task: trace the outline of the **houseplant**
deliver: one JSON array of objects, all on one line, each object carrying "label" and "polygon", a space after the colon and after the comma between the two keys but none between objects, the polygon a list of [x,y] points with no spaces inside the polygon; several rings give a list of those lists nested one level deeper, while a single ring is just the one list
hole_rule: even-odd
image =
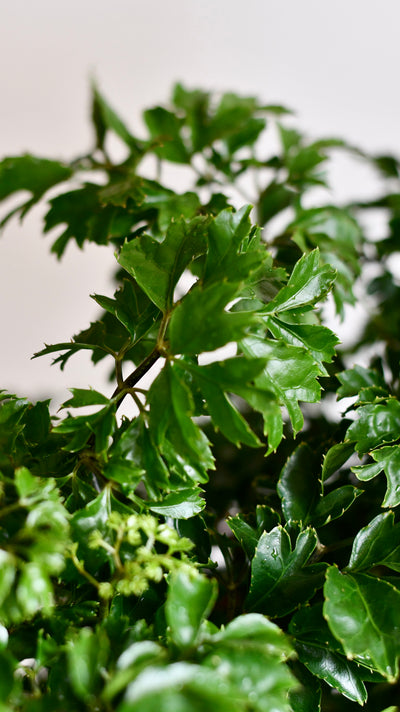
[{"label": "houseplant", "polygon": [[[400,615],[399,434],[399,289],[391,268],[400,224],[399,164],[393,156],[368,156],[336,139],[310,141],[296,129],[287,109],[230,93],[217,96],[177,84],[168,105],[144,111],[145,137],[135,137],[94,86],[92,95],[93,149],[69,162],[25,155],[5,158],[0,165],[0,200],[26,189],[32,198],[3,218],[23,217],[57,185],[45,216],[44,233],[63,225],[51,249],[60,259],[70,240],[108,245],[115,254],[116,294],[93,296],[102,311],[97,321],[68,341],[44,347],[36,356],[52,354],[61,368],[81,350],[89,350],[94,365],[105,358],[110,363],[110,386],[105,392],[73,387],[60,412],[54,415],[49,399],[35,403],[3,391],[1,404],[0,617],[0,711],[75,710],[192,712],[206,710],[306,712],[355,709],[383,710],[397,701]],[[374,200],[344,205],[313,203],[313,188],[328,185],[323,170],[337,149],[372,166],[383,176],[387,189]],[[356,294],[370,294],[374,304],[358,341],[345,350],[325,321],[324,303],[328,297],[342,319],[355,299]],[[364,228],[371,208],[386,211],[387,233],[372,241]],[[110,133],[120,139],[127,155],[115,162],[107,146]],[[348,410],[332,417],[326,404],[347,397]],[[167,172],[172,163],[186,185],[174,190]],[[135,406],[134,416],[119,415],[128,398]],[[278,138],[277,149],[268,153],[269,135]],[[144,389],[142,379],[152,368],[153,381]],[[356,364],[362,349],[364,365]]]}]

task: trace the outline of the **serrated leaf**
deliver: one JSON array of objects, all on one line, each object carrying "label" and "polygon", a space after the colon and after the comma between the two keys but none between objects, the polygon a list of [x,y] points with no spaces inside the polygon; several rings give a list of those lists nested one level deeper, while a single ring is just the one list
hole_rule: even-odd
[{"label": "serrated leaf", "polygon": [[192,488],[190,489],[182,489],[176,492],[172,492],[164,497],[158,502],[147,500],[146,504],[151,511],[166,517],[170,517],[176,519],[187,519],[200,513],[205,508],[205,500],[201,496],[201,490],[198,488]]},{"label": "serrated leaf", "polygon": [[277,314],[287,311],[306,311],[310,309],[312,305],[324,298],[330,290],[334,281],[336,273],[334,269],[328,265],[319,266],[320,258],[318,247],[311,252],[302,256],[295,265],[288,282],[263,310],[264,314]]},{"label": "serrated leaf", "polygon": [[69,390],[72,394],[72,398],[64,402],[62,406],[63,408],[70,407],[76,408],[94,405],[103,405],[109,403],[109,399],[99,392],[93,389],[70,388]]},{"label": "serrated leaf", "polygon": [[266,339],[251,336],[241,342],[240,346],[246,356],[264,358],[268,361],[262,374],[255,379],[255,385],[260,388],[274,393],[279,403],[287,407],[295,434],[303,427],[303,417],[297,401],[316,402],[320,399],[321,388],[316,379],[319,374],[319,369],[311,356],[303,349]]},{"label": "serrated leaf", "polygon": [[249,328],[256,323],[255,317],[250,313],[233,313],[226,310],[227,305],[236,297],[239,285],[234,283],[215,283],[204,287],[199,283],[179,302],[172,314],[169,329],[170,347],[173,354],[197,354],[217,349],[232,341],[237,341],[244,337]]},{"label": "serrated leaf", "polygon": [[345,568],[349,571],[360,571],[372,568],[378,565],[386,566],[400,573],[400,524],[394,524],[394,513],[390,511],[377,516],[366,526],[361,529],[357,534],[354,540],[349,565]]},{"label": "serrated leaf", "polygon": [[367,388],[375,388],[380,392],[384,391],[386,387],[385,381],[379,372],[373,369],[368,369],[356,364],[354,368],[343,371],[336,375],[342,385],[337,390],[337,399],[359,395],[360,391]]},{"label": "serrated leaf", "polygon": [[122,287],[115,292],[114,299],[101,295],[94,295],[93,297],[100,306],[117,318],[131,336],[134,344],[153,326],[157,319],[159,314],[158,310],[136,283],[131,280],[123,280]]},{"label": "serrated leaf", "polygon": [[288,344],[295,346],[303,346],[308,350],[320,367],[321,375],[328,375],[328,374],[322,362],[331,362],[335,354],[335,347],[339,342],[337,336],[328,328],[323,326],[304,324],[288,323],[283,320],[276,317],[269,317],[265,319],[266,325],[276,339],[282,340]]},{"label": "serrated leaf", "polygon": [[344,442],[336,444],[329,449],[324,457],[321,476],[322,488],[327,479],[344,465],[354,452],[354,442]]},{"label": "serrated leaf", "polygon": [[135,153],[140,153],[142,143],[131,134],[125,124],[108,103],[94,84],[92,87],[92,118],[96,130],[97,144],[97,148],[103,148],[105,134],[107,130],[111,130]]},{"label": "serrated leaf", "polygon": [[297,608],[300,604],[310,599],[323,582],[326,565],[322,563],[316,564],[309,564],[309,559],[317,544],[317,537],[315,531],[309,528],[300,533],[293,550],[289,535],[283,527],[277,526],[269,533],[265,532],[260,538],[251,567],[251,581],[249,594],[246,600],[246,607],[250,610],[256,610],[272,617],[282,616]]},{"label": "serrated leaf", "polygon": [[357,478],[363,481],[371,479],[384,471],[387,481],[387,487],[384,499],[382,503],[382,507],[397,507],[400,503],[400,445],[382,447],[370,453],[376,464],[367,465],[351,468]]},{"label": "serrated leaf", "polygon": [[[399,438],[400,424],[400,402],[393,398],[386,400],[386,403],[372,404],[359,407],[357,411],[358,418],[351,424],[346,433],[346,440],[351,440],[356,441],[355,448],[359,454],[365,454],[370,450],[386,443],[393,442]],[[386,450],[381,459],[385,459],[387,456]]]},{"label": "serrated leaf", "polygon": [[297,521],[307,524],[312,517],[313,512],[318,503],[320,495],[320,485],[316,471],[314,453],[306,443],[302,443],[295,450],[288,459],[280,475],[277,487],[277,491],[282,503],[282,508],[286,521]]},{"label": "serrated leaf", "polygon": [[182,220],[171,224],[163,241],[159,242],[149,235],[144,234],[129,242],[125,243],[118,258],[120,264],[137,282],[153,303],[162,311],[168,311],[171,307],[175,287],[184,270],[192,260],[205,252],[204,222],[200,219],[196,219],[188,225]]},{"label": "serrated leaf", "polygon": [[227,523],[242,546],[247,555],[250,559],[254,557],[256,548],[263,531],[269,531],[281,522],[279,516],[276,512],[265,505],[257,505],[256,510],[256,516],[239,514],[234,517],[230,517],[227,521]]},{"label": "serrated leaf", "polygon": [[231,209],[222,210],[210,224],[208,230],[208,247],[204,279],[207,281],[226,259],[229,255],[237,253],[240,245],[244,239],[249,233],[251,228],[251,224],[249,216],[251,210],[251,206],[245,206],[236,212]]},{"label": "serrated leaf", "polygon": [[205,469],[214,468],[214,461],[207,438],[200,428],[193,422],[194,408],[193,398],[177,367],[167,362],[159,375],[150,388],[148,395],[148,402],[150,406],[150,433],[163,452],[163,446],[166,440],[172,442],[178,453],[185,456]]},{"label": "serrated leaf", "polygon": [[346,659],[344,651],[329,629],[322,615],[322,605],[318,605],[304,607],[294,614],[289,626],[289,631],[295,638],[295,648],[300,660],[307,668],[311,672],[350,699],[362,704],[367,700],[367,693],[363,680],[363,669]]},{"label": "serrated leaf", "polygon": [[318,528],[323,526],[340,517],[353,503],[357,498],[363,494],[363,490],[357,488],[350,485],[346,485],[335,489],[320,499],[309,519],[309,523]]},{"label": "serrated leaf", "polygon": [[171,575],[168,582],[168,591],[165,609],[166,618],[169,629],[168,634],[173,643],[180,649],[190,648],[196,644],[202,622],[211,612],[217,596],[217,584],[215,580],[209,579],[194,570],[181,571]]},{"label": "serrated leaf", "polygon": [[348,657],[356,659],[361,663],[378,671],[391,682],[396,681],[399,670],[400,645],[398,633],[400,625],[400,592],[387,582],[361,573],[355,574],[341,573],[335,566],[331,566],[327,571],[324,589],[325,600],[324,607],[324,615],[333,634],[341,643]]},{"label": "serrated leaf", "polygon": [[13,215],[19,212],[22,218],[34,204],[39,201],[45,192],[55,185],[70,178],[73,172],[70,166],[60,162],[33,156],[29,154],[20,156],[8,157],[0,161],[0,201],[18,191],[28,191],[32,194],[31,198],[6,216],[2,221],[3,224]]}]

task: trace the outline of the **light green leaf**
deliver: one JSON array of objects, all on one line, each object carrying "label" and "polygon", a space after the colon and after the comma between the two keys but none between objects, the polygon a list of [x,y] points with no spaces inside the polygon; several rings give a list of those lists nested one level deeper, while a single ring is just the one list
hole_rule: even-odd
[{"label": "light green leaf", "polygon": [[399,671],[400,642],[398,633],[400,626],[400,592],[387,582],[364,574],[355,574],[341,573],[334,565],[327,570],[324,592],[325,598],[324,615],[333,634],[342,644],[347,656],[379,672],[392,682],[397,679]]},{"label": "light green leaf", "polygon": [[228,304],[236,297],[240,285],[236,283],[218,282],[204,287],[198,282],[193,288],[177,305],[172,314],[169,329],[170,347],[173,354],[197,354],[214,350],[221,347],[230,342],[239,340],[244,337],[251,326],[257,323],[256,318],[250,313],[241,312],[237,313],[227,311]]},{"label": "light green leaf", "polygon": [[308,564],[309,560],[317,544],[317,536],[315,530],[309,528],[300,533],[293,550],[289,535],[283,527],[277,526],[270,533],[264,532],[259,540],[251,568],[251,581],[249,594],[246,600],[246,608],[250,610],[256,610],[272,617],[284,616],[312,597],[317,589],[322,586],[326,567],[324,563],[314,564]]},{"label": "light green leaf", "polygon": [[200,495],[202,491],[198,488],[193,488],[189,489],[182,489],[177,492],[173,492],[167,495],[160,501],[156,502],[148,500],[146,504],[151,511],[166,517],[170,517],[176,519],[187,519],[201,512],[205,506],[205,501]]},{"label": "light green leaf", "polygon": [[181,649],[190,648],[196,644],[202,622],[211,612],[217,596],[217,584],[215,580],[209,579],[194,570],[181,571],[171,575],[168,582],[168,591],[165,611],[167,623],[169,627],[169,636],[173,643]]},{"label": "light green leaf", "polygon": [[303,255],[296,264],[293,270],[288,282],[263,310],[264,314],[276,314],[287,311],[306,311],[310,309],[312,305],[324,298],[330,290],[334,281],[336,273],[334,269],[328,265],[319,266],[320,258],[318,248],[310,253]]},{"label": "light green leaf", "polygon": [[319,374],[319,369],[311,355],[303,349],[267,339],[262,339],[251,336],[242,341],[240,345],[243,352],[247,357],[257,357],[267,359],[267,364],[262,374],[255,379],[255,385],[263,390],[267,390],[274,393],[279,403],[287,407],[295,434],[303,427],[303,417],[297,401],[316,402],[320,399],[321,388],[316,379]]},{"label": "light green leaf", "polygon": [[163,312],[167,311],[171,308],[175,286],[185,269],[193,259],[204,253],[205,249],[204,223],[203,219],[199,218],[186,225],[183,219],[171,224],[163,241],[159,242],[149,235],[145,234],[125,243],[118,258],[120,264],[137,282],[153,303]]}]

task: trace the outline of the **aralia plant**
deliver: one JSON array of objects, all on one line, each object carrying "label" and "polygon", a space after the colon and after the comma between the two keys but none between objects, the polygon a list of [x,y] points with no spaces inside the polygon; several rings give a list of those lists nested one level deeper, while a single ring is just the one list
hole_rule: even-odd
[{"label": "aralia plant", "polygon": [[[53,412],[50,399],[31,403],[20,394],[1,393],[0,415],[0,712],[140,712],[326,712],[364,707],[371,712],[397,709],[400,647],[400,419],[399,366],[400,289],[393,270],[400,247],[399,161],[390,156],[369,156],[337,139],[311,140],[298,131],[287,109],[230,93],[217,95],[176,85],[168,104],[145,110],[143,137],[135,136],[94,86],[92,96],[93,148],[70,162],[27,155],[7,157],[0,164],[0,200],[26,190],[30,199],[3,217],[2,226],[15,214],[22,218],[38,201],[48,201],[43,232],[58,232],[51,250],[60,259],[69,243],[110,245],[110,261],[115,260],[115,295],[93,295],[100,309],[97,320],[65,342],[47,346],[34,356],[52,355],[61,368],[86,349],[94,364],[107,359],[111,382],[102,390],[72,388],[58,415]],[[326,169],[335,150],[374,168],[381,177],[382,192],[374,199],[341,205],[331,203]],[[326,300],[344,320],[348,305],[355,305],[354,286],[359,299],[368,294],[370,307],[358,339],[345,349],[326,322]],[[371,237],[367,220],[371,209],[381,211],[386,221],[382,234]],[[108,141],[112,133],[126,150],[123,160],[115,161]],[[326,406],[346,398],[344,413]],[[157,363],[151,383],[144,378]]]}]

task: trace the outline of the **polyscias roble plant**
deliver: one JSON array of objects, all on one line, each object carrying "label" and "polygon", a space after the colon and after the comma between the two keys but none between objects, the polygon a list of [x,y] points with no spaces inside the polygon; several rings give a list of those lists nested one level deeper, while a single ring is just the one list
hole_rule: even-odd
[{"label": "polyscias roble plant", "polygon": [[[34,402],[2,391],[0,417],[0,711],[103,712],[309,712],[356,709],[393,710],[399,695],[400,619],[400,442],[399,359],[400,293],[392,265],[399,248],[400,200],[398,160],[390,156],[369,156],[337,139],[309,140],[296,129],[287,109],[230,93],[217,96],[177,84],[168,107],[158,106],[143,112],[147,136],[135,137],[94,86],[91,101],[95,143],[90,151],[68,163],[26,155],[5,158],[0,164],[0,200],[26,190],[32,197],[1,219],[3,227],[14,214],[22,217],[55,186],[44,220],[45,234],[60,226],[51,250],[60,258],[71,240],[110,245],[116,257],[115,295],[93,295],[101,310],[98,320],[66,342],[45,346],[36,356],[52,354],[62,370],[72,356],[88,349],[94,364],[108,359],[111,385],[104,392],[73,387],[60,416],[52,413],[49,400]],[[374,200],[340,205],[313,203],[315,187],[328,188],[324,167],[337,149],[376,168],[388,189]],[[326,323],[324,303],[328,297],[343,320],[347,305],[355,305],[354,285],[372,304],[357,341],[345,348]],[[371,208],[388,216],[384,234],[370,237],[366,226]],[[125,160],[115,162],[107,144],[111,133],[125,145]],[[167,163],[183,168],[179,191],[164,176]],[[265,155],[264,131],[275,133],[281,144],[275,155]],[[341,415],[326,406],[345,397],[348,409]],[[134,416],[119,415],[126,398],[134,402]],[[143,379],[157,363],[158,371],[148,388]]]}]

